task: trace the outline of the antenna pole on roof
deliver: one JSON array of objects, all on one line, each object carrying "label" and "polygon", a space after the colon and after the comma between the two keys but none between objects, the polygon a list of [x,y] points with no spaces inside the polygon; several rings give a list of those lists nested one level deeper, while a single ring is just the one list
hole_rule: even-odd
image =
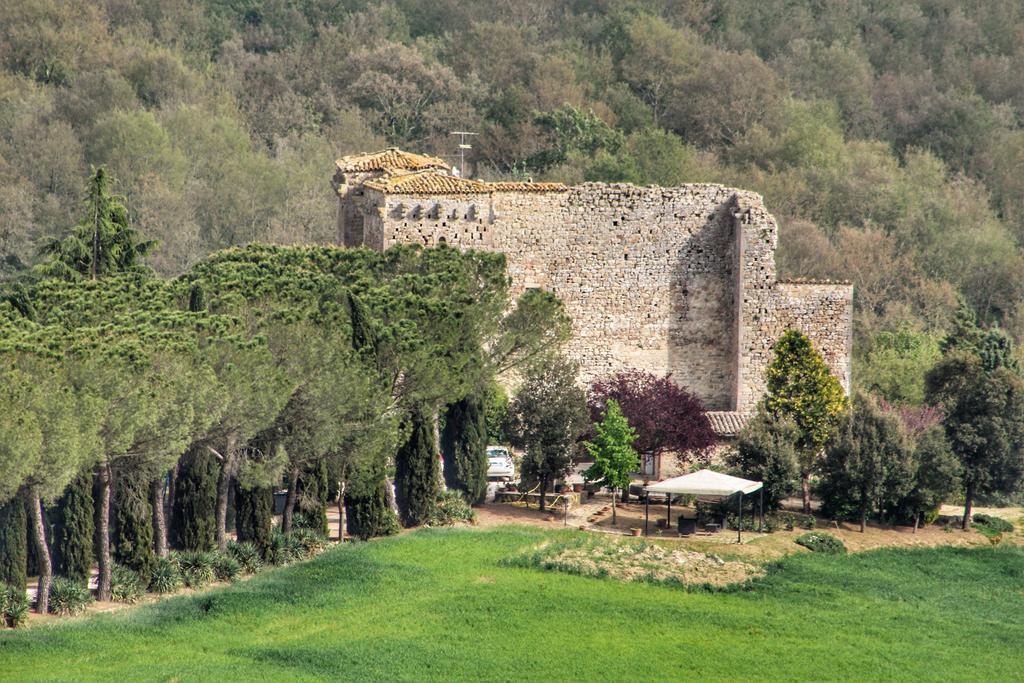
[{"label": "antenna pole on roof", "polygon": [[465,174],[465,152],[472,149],[472,145],[467,143],[467,136],[475,136],[479,133],[462,131],[451,131],[449,135],[459,135],[459,148],[460,164],[458,168],[460,177]]}]

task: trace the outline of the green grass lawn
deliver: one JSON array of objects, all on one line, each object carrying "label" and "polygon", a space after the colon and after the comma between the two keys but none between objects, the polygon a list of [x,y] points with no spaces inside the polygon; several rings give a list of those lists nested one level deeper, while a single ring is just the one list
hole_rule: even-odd
[{"label": "green grass lawn", "polygon": [[745,676],[760,680],[1019,680],[1024,677],[1024,553],[1018,548],[887,550],[844,556],[792,555],[749,591],[706,593],[503,566],[499,561],[551,535],[536,528],[509,527],[490,530],[425,530],[392,539],[337,548],[308,563],[265,573],[235,586],[63,624],[0,634],[0,679],[9,680],[457,680],[737,680]]}]

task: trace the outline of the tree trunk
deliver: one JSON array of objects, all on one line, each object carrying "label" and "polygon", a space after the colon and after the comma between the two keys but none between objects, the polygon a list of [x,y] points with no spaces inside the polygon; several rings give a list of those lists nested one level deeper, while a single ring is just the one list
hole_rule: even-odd
[{"label": "tree trunk", "polygon": [[919,511],[915,516],[914,521],[913,532],[915,535],[918,528],[920,523],[921,514]]},{"label": "tree trunk", "polygon": [[218,479],[217,487],[216,525],[215,536],[218,549],[223,552],[227,550],[227,515],[229,490],[237,458],[237,435],[231,433],[227,438],[223,460]]},{"label": "tree trunk", "polygon": [[965,491],[965,501],[964,514],[962,522],[962,529],[966,531],[971,528],[971,519],[973,502],[974,488],[973,484],[968,484]]},{"label": "tree trunk", "polygon": [[175,495],[175,491],[180,468],[180,457],[171,470],[167,487],[167,492],[165,502],[165,521],[168,529],[174,528],[174,507],[173,503]]},{"label": "tree trunk", "polygon": [[541,512],[545,511],[546,507],[546,503],[545,498],[547,486],[547,476],[541,478],[540,483],[540,499],[539,508]]},{"label": "tree trunk", "polygon": [[860,532],[864,533],[866,528],[867,506],[866,502],[862,499],[860,507]]},{"label": "tree trunk", "polygon": [[346,523],[345,508],[345,495],[347,482],[344,480],[340,480],[338,486],[339,486],[338,493],[337,504],[339,516],[339,530],[338,541],[343,543]]},{"label": "tree trunk", "polygon": [[397,498],[395,492],[395,484],[393,479],[385,478],[385,495],[386,503],[395,514],[398,515],[399,511],[397,503]]},{"label": "tree trunk", "polygon": [[616,510],[616,488],[612,486],[612,524],[614,527],[617,523]]},{"label": "tree trunk", "polygon": [[151,503],[153,511],[153,519],[155,550],[158,557],[166,557],[168,552],[167,527],[164,503],[164,478],[161,476],[153,481],[150,486],[151,496]]},{"label": "tree trunk", "polygon": [[297,497],[297,488],[299,473],[298,467],[293,467],[290,472],[289,477],[289,484],[285,507],[283,512],[282,523],[282,531],[287,534],[291,531],[293,515]]},{"label": "tree trunk", "polygon": [[36,548],[36,553],[39,569],[37,607],[38,613],[43,614],[48,613],[48,606],[49,594],[52,576],[52,566],[50,554],[45,532],[45,526],[42,513],[42,504],[37,491],[32,490],[31,494],[30,505],[32,520],[32,533]]},{"label": "tree trunk", "polygon": [[811,509],[810,488],[809,484],[810,472],[803,472],[801,475],[801,485],[803,509],[803,514],[811,514]]},{"label": "tree trunk", "polygon": [[99,523],[97,531],[100,542],[98,562],[99,566],[99,574],[97,596],[97,601],[109,601],[111,597],[111,582],[112,566],[110,536],[110,523],[111,473],[109,465],[105,463],[100,465],[98,478],[100,489],[99,504]]}]

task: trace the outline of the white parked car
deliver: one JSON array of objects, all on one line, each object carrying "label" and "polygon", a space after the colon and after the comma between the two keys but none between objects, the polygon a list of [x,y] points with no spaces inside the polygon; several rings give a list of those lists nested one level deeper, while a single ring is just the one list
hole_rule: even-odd
[{"label": "white parked car", "polygon": [[488,446],[486,450],[488,461],[487,477],[490,479],[498,479],[511,480],[515,478],[515,467],[511,454],[507,448],[499,446]]}]

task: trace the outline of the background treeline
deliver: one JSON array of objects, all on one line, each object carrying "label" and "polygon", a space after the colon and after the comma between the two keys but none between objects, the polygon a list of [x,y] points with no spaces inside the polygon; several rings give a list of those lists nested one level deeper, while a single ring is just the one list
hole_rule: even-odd
[{"label": "background treeline", "polygon": [[1018,2],[852,0],[840,3],[724,0],[524,0],[478,3],[461,0],[137,0],[10,0],[0,5],[0,258],[7,273],[35,262],[38,248],[73,222],[89,165],[106,164],[119,180],[132,220],[165,245],[149,259],[160,274],[178,274],[215,249],[248,242],[321,243],[332,241],[334,205],[327,181],[335,155],[392,144],[451,155],[453,129],[478,131],[469,172],[491,177],[516,176],[670,184],[688,181],[717,181],[760,190],[782,225],[780,267],[786,276],[845,276],[856,280],[858,383],[902,404],[922,401],[924,370],[938,358],[938,343],[961,294],[985,324],[998,323],[1019,339],[1024,332],[1023,189],[1018,170],[1024,151],[1021,27],[1024,10]]}]

